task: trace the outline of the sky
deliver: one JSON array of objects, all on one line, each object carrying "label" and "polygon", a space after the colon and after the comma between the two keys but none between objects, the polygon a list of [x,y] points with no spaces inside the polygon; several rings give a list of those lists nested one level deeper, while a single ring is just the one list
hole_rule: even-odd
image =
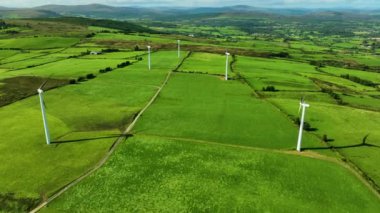
[{"label": "sky", "polygon": [[159,6],[170,7],[174,6],[191,7],[198,7],[211,6],[215,7],[235,5],[247,5],[259,7],[264,7],[307,8],[367,8],[371,9],[376,8],[380,8],[380,0],[192,0],[194,1],[188,0],[0,0],[0,6],[13,7],[31,7],[49,4],[71,5],[86,4],[93,4],[93,3],[110,5],[115,6],[133,6],[150,7]]}]

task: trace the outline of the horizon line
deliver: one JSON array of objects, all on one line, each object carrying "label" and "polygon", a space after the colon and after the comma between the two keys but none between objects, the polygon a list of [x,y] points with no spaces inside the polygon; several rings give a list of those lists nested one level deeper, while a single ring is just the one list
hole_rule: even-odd
[{"label": "horizon line", "polygon": [[111,7],[120,8],[124,8],[128,7],[133,8],[157,8],[180,9],[186,9],[209,8],[221,8],[236,7],[241,6],[259,9],[282,9],[289,10],[293,9],[300,10],[329,10],[333,9],[338,10],[379,10],[380,6],[378,7],[371,7],[367,6],[363,7],[345,6],[318,7],[298,7],[284,6],[262,7],[258,7],[249,5],[235,4],[237,5],[214,6],[168,6],[148,5],[144,6],[139,5],[139,6],[133,4],[125,5],[116,5],[108,4],[94,3],[89,4],[43,4],[34,6],[26,7],[22,7],[14,6],[13,7],[7,6],[2,6],[0,3],[0,7],[11,9],[32,9],[45,6],[86,6],[97,5]]}]

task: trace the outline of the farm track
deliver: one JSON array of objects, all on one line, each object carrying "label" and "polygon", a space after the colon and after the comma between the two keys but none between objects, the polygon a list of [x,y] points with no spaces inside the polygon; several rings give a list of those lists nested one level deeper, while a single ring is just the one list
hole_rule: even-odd
[{"label": "farm track", "polygon": [[133,128],[143,113],[152,105],[159,95],[161,91],[167,83],[170,78],[172,71],[170,71],[167,76],[160,88],[158,90],[143,109],[139,112],[132,122],[117,140],[116,140],[107,153],[94,167],[81,176],[65,186],[59,190],[45,201],[31,211],[29,212],[33,213],[37,212],[43,208],[55,199],[72,187],[76,185],[84,179],[92,174],[104,165],[110,157],[114,152],[119,144],[124,141],[125,141],[129,134],[129,133]]},{"label": "farm track", "polygon": [[[352,163],[348,163],[338,158],[325,156],[312,151],[305,151],[300,153],[292,150],[269,149],[267,148],[251,147],[242,145],[228,144],[211,141],[200,140],[194,139],[174,137],[143,134],[135,134],[144,137],[154,137],[180,141],[184,142],[193,143],[216,146],[220,146],[255,151],[260,151],[276,153],[289,155],[293,155],[315,159],[321,160],[338,164],[347,169],[354,175],[376,195],[380,200],[380,193],[373,185],[374,183],[369,182],[362,173],[358,172],[358,169],[356,165]],[[81,181],[95,172],[103,166],[114,152],[119,144],[126,140],[129,136],[133,136],[130,133],[144,112],[155,102],[162,90],[168,82],[173,72],[177,72],[185,60],[191,56],[192,52],[191,50],[182,60],[177,67],[168,73],[163,83],[155,94],[141,111],[135,117],[133,121],[111,147],[107,153],[96,166],[91,169],[81,176],[62,188],[57,192],[30,212],[33,213],[37,212],[61,195],[69,189],[81,182]],[[237,77],[249,86],[253,91],[256,97],[260,98],[260,95],[255,91],[253,87],[244,77],[237,73]],[[237,60],[234,56],[233,59],[230,63],[230,68],[231,72],[234,72],[234,66]],[[262,99],[274,106],[277,109],[286,114],[274,104],[262,97]],[[340,152],[336,150],[332,150],[340,156],[342,156]]]},{"label": "farm track", "polygon": [[164,81],[155,94],[150,100],[147,104],[134,118],[131,124],[129,124],[125,131],[122,134],[114,143],[110,148],[106,155],[91,169],[84,174],[63,187],[45,201],[35,208],[29,212],[31,213],[35,213],[39,211],[47,205],[65,192],[69,189],[76,185],[89,176],[95,172],[103,166],[115,151],[119,144],[126,140],[134,126],[142,115],[155,101],[158,97],[162,90],[168,82],[173,72],[179,69],[179,68],[183,63],[193,52],[188,52],[187,56],[183,58],[174,70],[169,71]]}]

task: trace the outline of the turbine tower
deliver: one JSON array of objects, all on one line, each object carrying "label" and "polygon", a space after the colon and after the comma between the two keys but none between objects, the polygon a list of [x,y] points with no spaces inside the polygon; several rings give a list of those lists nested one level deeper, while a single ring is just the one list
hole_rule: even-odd
[{"label": "turbine tower", "polygon": [[177,40],[178,46],[178,58],[180,58],[180,53],[181,49],[180,44],[181,40]]},{"label": "turbine tower", "polygon": [[39,95],[40,104],[41,108],[42,116],[44,127],[45,136],[47,145],[50,145],[50,133],[49,131],[47,119],[45,109],[46,108],[45,103],[43,97],[43,89],[42,89],[47,82],[46,80],[37,90],[37,91]]},{"label": "turbine tower", "polygon": [[151,46],[147,46],[148,50],[148,69],[151,70]]},{"label": "turbine tower", "polygon": [[230,53],[228,52],[226,52],[226,62],[225,77],[226,82],[228,79],[228,73],[229,59]]},{"label": "turbine tower", "polygon": [[310,105],[306,103],[305,102],[303,98],[302,98],[300,103],[299,114],[302,108],[302,113],[301,117],[299,133],[297,145],[297,151],[300,152],[301,152],[302,138],[303,129],[304,125],[304,120],[305,116],[306,108],[310,107]]}]

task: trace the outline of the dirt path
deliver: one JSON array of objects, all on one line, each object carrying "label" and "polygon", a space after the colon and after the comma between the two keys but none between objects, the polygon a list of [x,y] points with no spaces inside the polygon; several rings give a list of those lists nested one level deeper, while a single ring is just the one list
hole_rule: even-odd
[{"label": "dirt path", "polygon": [[114,152],[119,144],[127,139],[126,138],[126,137],[133,128],[141,116],[154,102],[157,98],[164,87],[166,85],[172,74],[171,70],[166,77],[166,78],[155,94],[150,100],[147,104],[137,115],[132,122],[123,133],[115,142],[104,157],[91,169],[81,176],[65,186],[51,196],[45,201],[31,211],[29,212],[33,213],[37,212],[61,195],[69,189],[74,186],[93,173],[103,166]]}]

